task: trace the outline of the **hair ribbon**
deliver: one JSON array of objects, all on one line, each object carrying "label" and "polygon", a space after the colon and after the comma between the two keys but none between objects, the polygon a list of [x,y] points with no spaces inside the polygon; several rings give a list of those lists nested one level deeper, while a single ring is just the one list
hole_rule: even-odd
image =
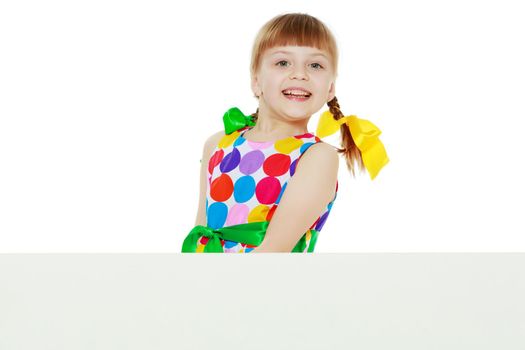
[{"label": "hair ribbon", "polygon": [[347,124],[350,130],[352,137],[362,156],[363,162],[372,180],[375,178],[380,171],[389,161],[386,151],[383,144],[378,138],[381,133],[380,129],[371,122],[365,119],[361,119],[354,115],[345,116],[336,121],[331,112],[328,110],[321,114],[318,124],[316,132],[317,137],[322,138],[333,134],[340,129],[343,124]]},{"label": "hair ribbon", "polygon": [[235,131],[247,126],[255,126],[255,121],[254,123],[251,115],[245,115],[240,109],[236,107],[231,107],[228,111],[224,113],[223,118],[224,127],[225,131],[225,134],[230,134]]}]

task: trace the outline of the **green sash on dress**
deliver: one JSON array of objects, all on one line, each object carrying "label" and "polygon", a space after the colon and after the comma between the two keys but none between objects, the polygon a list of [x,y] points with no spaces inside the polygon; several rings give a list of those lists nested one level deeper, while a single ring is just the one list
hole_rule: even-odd
[{"label": "green sash on dress", "polygon": [[[208,238],[208,241],[204,248],[204,253],[224,253],[220,240],[227,240],[250,245],[259,246],[263,241],[269,222],[267,221],[256,222],[227,226],[221,228],[213,229],[207,226],[198,225],[193,228],[184,240],[182,248],[182,253],[192,253],[196,252],[198,239],[203,236]],[[303,252],[306,247],[306,232],[301,238],[291,252]],[[310,243],[308,247],[308,252],[313,253],[318,234],[318,230],[310,229],[311,233]]]}]

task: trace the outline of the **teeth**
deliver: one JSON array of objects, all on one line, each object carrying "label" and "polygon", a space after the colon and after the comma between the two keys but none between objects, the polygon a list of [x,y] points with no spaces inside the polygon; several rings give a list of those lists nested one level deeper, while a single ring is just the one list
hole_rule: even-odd
[{"label": "teeth", "polygon": [[284,93],[289,95],[302,96],[309,96],[310,94],[303,91],[297,90],[285,90]]}]

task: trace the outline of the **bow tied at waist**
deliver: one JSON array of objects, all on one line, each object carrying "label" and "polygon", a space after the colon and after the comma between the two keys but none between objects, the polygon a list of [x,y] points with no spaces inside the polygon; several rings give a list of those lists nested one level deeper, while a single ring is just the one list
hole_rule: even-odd
[{"label": "bow tied at waist", "polygon": [[[261,221],[229,226],[225,226],[221,228],[213,229],[207,226],[197,225],[191,230],[184,240],[182,248],[182,253],[195,253],[197,248],[197,243],[202,236],[206,237],[209,241],[205,244],[204,253],[225,253],[220,240],[226,240],[254,246],[259,246],[262,242],[265,236],[269,221]],[[308,252],[313,252],[318,235],[318,231],[310,228],[310,242],[308,246]],[[292,252],[303,252],[307,245],[306,238],[306,234],[304,234],[293,249]]]},{"label": "bow tied at waist", "polygon": [[203,236],[209,239],[211,239],[218,236],[220,239],[221,233],[220,231],[216,231],[206,226],[199,225],[195,227],[200,233]]},{"label": "bow tied at waist", "polygon": [[198,240],[203,236],[209,239],[204,249],[204,252],[217,252],[222,253],[223,251],[221,240],[227,240],[255,246],[260,245],[264,238],[269,222],[267,221],[261,221],[259,222],[255,222],[222,227],[222,228],[213,229],[207,226],[197,225],[192,229],[183,242],[182,252],[195,252],[197,247]]},{"label": "bow tied at waist", "polygon": [[207,226],[197,225],[190,232],[184,241],[182,252],[195,252],[198,239],[203,236],[209,239],[206,245],[205,250],[207,252],[222,252],[223,250],[221,243],[221,238],[224,239],[221,231],[213,229]]}]

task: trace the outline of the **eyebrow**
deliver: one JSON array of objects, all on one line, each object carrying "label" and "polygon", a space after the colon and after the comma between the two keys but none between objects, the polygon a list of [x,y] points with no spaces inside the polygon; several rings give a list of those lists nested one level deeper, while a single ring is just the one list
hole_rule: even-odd
[{"label": "eyebrow", "polygon": [[[292,52],[283,50],[279,50],[274,52],[270,55],[274,55],[278,53],[292,54]],[[326,58],[327,59],[329,58],[325,55],[321,53],[313,53],[315,54],[310,54],[310,56],[322,56]]]}]

